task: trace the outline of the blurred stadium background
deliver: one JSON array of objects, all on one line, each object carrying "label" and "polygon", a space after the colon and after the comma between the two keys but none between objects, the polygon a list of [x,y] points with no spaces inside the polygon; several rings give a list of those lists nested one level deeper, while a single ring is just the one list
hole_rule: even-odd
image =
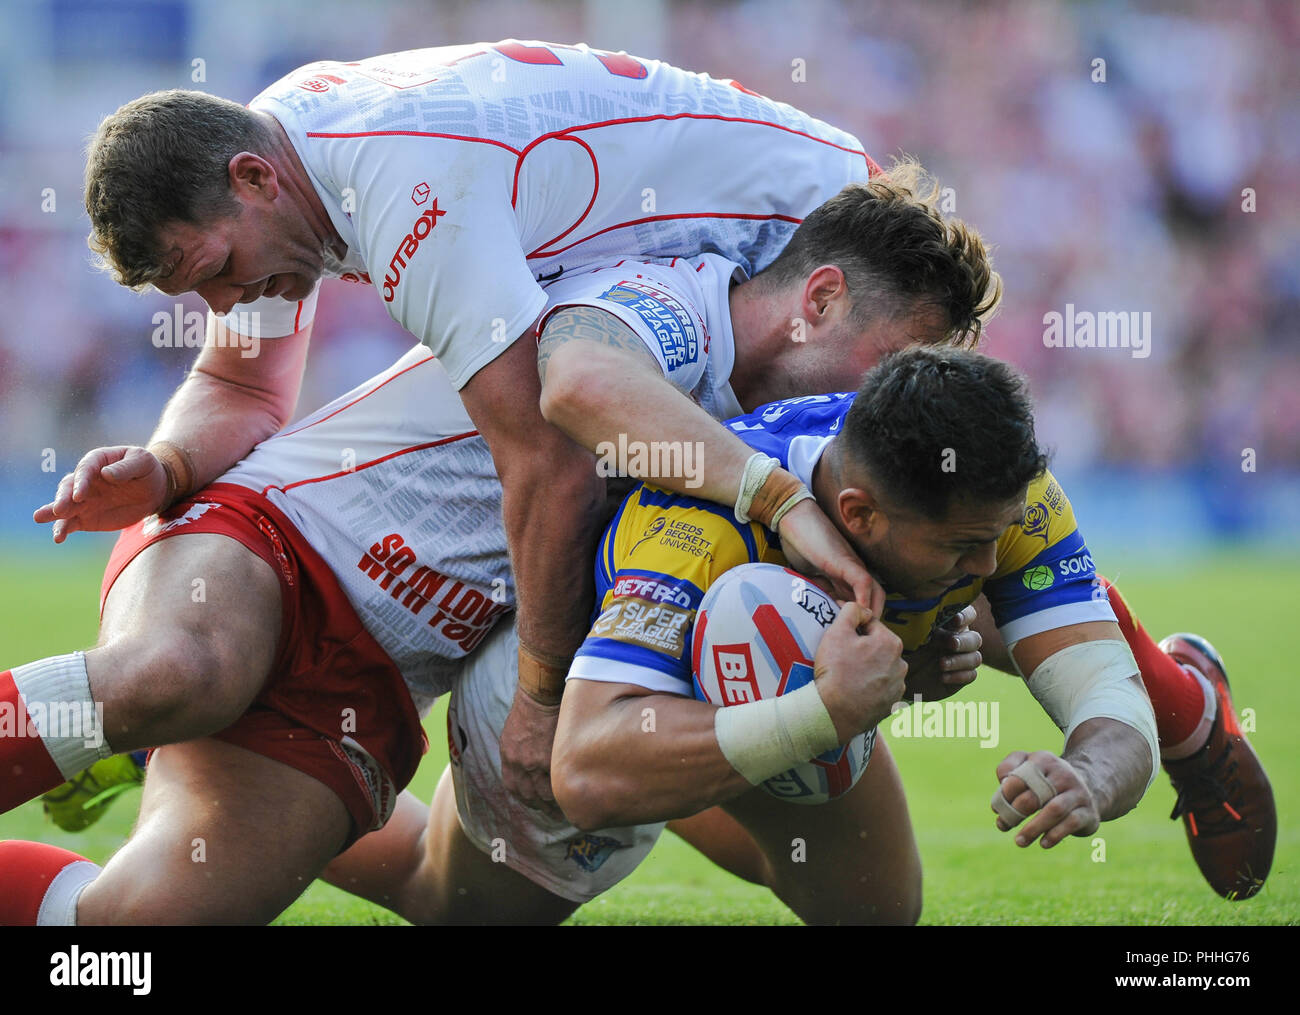
[{"label": "blurred stadium background", "polygon": [[[1156,634],[1198,622],[1217,640],[1261,640],[1250,662],[1258,679],[1277,679],[1286,651],[1270,642],[1292,621],[1300,547],[1300,94],[1300,5],[1293,3],[895,3],[764,0],[718,3],[678,0],[391,2],[243,0],[5,0],[0,17],[0,580],[0,665],[85,644],[92,637],[98,576],[112,537],[76,535],[79,549],[55,548],[30,515],[84,452],[101,444],[142,443],[195,353],[152,345],[153,315],[177,302],[160,294],[133,295],[90,268],[81,195],[84,142],[103,116],[142,92],[192,86],[244,102],[296,65],[324,58],[350,59],[414,47],[506,38],[588,42],[737,80],[855,133],[879,162],[903,152],[918,156],[952,192],[953,209],[991,240],[1006,288],[1003,310],[988,332],[988,349],[1029,373],[1041,428],[1101,569],[1119,578]],[[322,297],[300,412],[305,413],[390,364],[410,343],[368,288],[330,285]],[[1125,350],[1046,348],[1044,316],[1067,307],[1096,312],[1151,312],[1151,350],[1146,359]],[[1181,832],[1168,822],[1150,826],[1162,848],[1180,849]],[[29,592],[27,577],[54,569],[68,584]],[[1266,700],[1293,716],[1295,695],[1278,684]],[[51,617],[76,585],[75,617]],[[1296,920],[1296,902],[1270,918]],[[914,814],[945,813],[933,800]],[[1188,863],[1179,884],[1198,884]],[[1138,918],[1160,920],[1158,905]]]},{"label": "blurred stadium background", "polygon": [[[953,192],[954,209],[989,238],[1006,285],[1005,308],[990,330],[989,349],[1030,373],[1042,429],[1097,552],[1184,551],[1192,545],[1247,540],[1300,546],[1300,67],[1300,7],[1293,3],[1003,3],[673,2],[339,2],[335,0],[6,0],[0,44],[0,527],[5,542],[41,539],[29,516],[54,485],[45,449],[54,449],[57,475],[99,444],[143,442],[194,352],[151,345],[152,315],[175,302],[158,294],[135,296],[89,268],[80,185],[85,141],[103,115],[149,89],[195,86],[243,102],[296,65],[323,58],[349,59],[418,46],[510,37],[587,42],[733,78],[855,133],[879,161],[903,151],[918,156]],[[310,410],[390,363],[407,343],[368,289],[332,285],[323,296],[310,372],[299,410]],[[1151,312],[1151,355],[1139,360],[1123,349],[1046,349],[1043,315],[1077,310]],[[1255,451],[1255,472],[1242,471],[1246,448]],[[1256,211],[1243,211],[1244,189],[1253,191]],[[1092,81],[1098,59],[1105,61],[1105,82]]]}]

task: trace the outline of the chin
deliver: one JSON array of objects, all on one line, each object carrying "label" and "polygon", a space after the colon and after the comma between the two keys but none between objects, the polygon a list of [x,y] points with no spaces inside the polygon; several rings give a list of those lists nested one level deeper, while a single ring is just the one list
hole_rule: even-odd
[{"label": "chin", "polygon": [[300,301],[306,298],[311,292],[315,285],[315,280],[306,277],[295,273],[293,277],[294,281],[282,294],[282,298],[292,302]]}]

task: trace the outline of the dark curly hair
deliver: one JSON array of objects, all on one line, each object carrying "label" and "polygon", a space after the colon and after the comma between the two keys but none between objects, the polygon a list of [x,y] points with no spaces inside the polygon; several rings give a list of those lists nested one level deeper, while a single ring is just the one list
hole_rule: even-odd
[{"label": "dark curly hair", "polygon": [[986,503],[1011,500],[1047,468],[1048,459],[1035,437],[1032,405],[1023,377],[1002,361],[968,350],[944,346],[914,346],[888,355],[866,375],[844,423],[843,438],[847,459],[864,467],[886,497],[937,521],[946,520],[955,499]]},{"label": "dark curly hair", "polygon": [[957,218],[945,218],[940,210],[941,186],[913,159],[901,159],[866,183],[851,184],[807,215],[775,261],[754,279],[777,287],[804,279],[820,265],[833,264],[844,272],[856,322],[864,325],[874,320],[899,320],[927,311],[938,311],[943,317],[946,343],[971,349],[978,345],[984,324],[994,315],[1002,296],[1002,281],[993,269],[988,248],[977,231]]}]

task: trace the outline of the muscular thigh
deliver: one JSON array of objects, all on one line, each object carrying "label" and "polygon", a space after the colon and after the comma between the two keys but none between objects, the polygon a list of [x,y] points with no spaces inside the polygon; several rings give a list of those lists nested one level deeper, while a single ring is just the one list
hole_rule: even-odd
[{"label": "muscular thigh", "polygon": [[[266,562],[234,539],[213,533],[191,533],[164,539],[145,547],[115,580],[104,606],[98,647],[86,657],[91,686],[97,700],[104,702],[112,739],[112,711],[120,705],[138,725],[149,702],[159,705],[153,715],[169,717],[168,728],[152,744],[195,736],[230,723],[258,693],[273,663],[280,634],[281,590],[276,574]],[[168,701],[203,714],[195,720],[207,719],[208,729],[196,730],[169,714]]]},{"label": "muscular thigh", "polygon": [[773,890],[807,923],[911,924],[919,917],[921,898],[921,865],[902,786],[894,761],[883,739],[878,739],[868,768],[854,788],[838,800],[817,806],[802,806],[779,800],[757,789],[723,806],[754,838],[770,866]]},{"label": "muscular thigh", "polygon": [[220,740],[205,738],[159,749],[150,762],[139,819],[131,837],[84,893],[78,908],[78,924],[255,924],[269,922],[302,893],[344,845],[352,823],[346,809],[335,793],[312,777],[281,763]]}]

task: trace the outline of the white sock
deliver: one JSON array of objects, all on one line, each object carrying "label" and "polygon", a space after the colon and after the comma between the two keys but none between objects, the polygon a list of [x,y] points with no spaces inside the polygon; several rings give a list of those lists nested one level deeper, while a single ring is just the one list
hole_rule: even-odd
[{"label": "white sock", "polygon": [[93,701],[83,652],[66,655],[53,657],[13,668],[10,673],[31,721],[52,759],[65,778],[71,778],[98,760],[109,757],[114,753],[104,738],[102,720],[102,705]]},{"label": "white sock", "polygon": [[77,907],[81,893],[101,873],[102,868],[92,862],[83,860],[68,864],[53,879],[42,900],[36,921],[37,926],[75,926]]}]

